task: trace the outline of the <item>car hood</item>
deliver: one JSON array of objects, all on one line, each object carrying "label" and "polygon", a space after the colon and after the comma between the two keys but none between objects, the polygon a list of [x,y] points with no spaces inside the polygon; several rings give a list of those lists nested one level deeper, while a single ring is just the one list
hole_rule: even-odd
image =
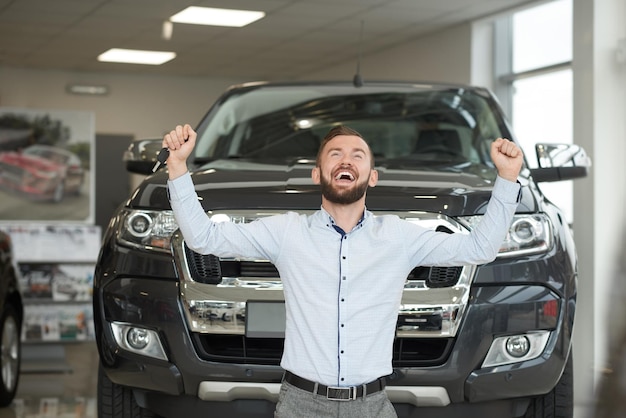
[{"label": "car hood", "polygon": [[62,166],[50,160],[41,157],[35,156],[14,152],[7,152],[3,153],[0,153],[0,161],[7,164],[23,168],[30,171],[58,171]]},{"label": "car hood", "polygon": [[[196,191],[205,210],[244,209],[303,210],[315,210],[321,206],[320,188],[311,181],[312,164],[297,164],[289,166],[235,161],[215,161],[191,172]],[[493,187],[494,176],[493,169],[476,170],[450,169],[446,170],[412,169],[401,169],[379,166],[379,183],[367,191],[366,205],[370,211],[425,211],[443,213],[450,216],[464,216],[483,213]],[[167,172],[163,170],[146,178],[129,199],[128,206],[135,208],[156,209],[170,209],[167,191]],[[528,187],[523,187],[518,212],[536,211],[537,203]]]}]

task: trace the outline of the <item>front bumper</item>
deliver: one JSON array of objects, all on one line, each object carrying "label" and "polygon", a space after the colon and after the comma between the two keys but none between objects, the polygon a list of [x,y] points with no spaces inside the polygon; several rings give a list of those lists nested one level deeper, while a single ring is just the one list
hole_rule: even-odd
[{"label": "front bumper", "polygon": [[[422,407],[440,407],[456,403],[475,402],[533,396],[549,392],[559,379],[569,350],[570,327],[568,323],[546,314],[544,307],[556,303],[558,307],[557,318],[567,318],[567,303],[553,291],[543,286],[531,285],[499,286],[473,286],[467,313],[447,361],[442,365],[434,367],[396,367],[389,379],[388,394],[392,402]],[[188,331],[179,298],[179,282],[142,278],[118,278],[108,282],[94,297],[100,301],[93,305],[101,309],[94,317],[100,322],[98,341],[103,366],[113,383],[138,389],[147,400],[152,392],[173,395],[177,401],[208,404],[237,400],[255,400],[275,403],[282,375],[282,369],[275,365],[223,363],[201,359],[197,354],[192,337]],[[479,368],[494,337],[546,327],[552,328],[546,351],[539,357],[526,362],[483,369]],[[116,343],[109,325],[111,321],[138,325],[158,332],[168,360],[153,359],[120,349]]]}]

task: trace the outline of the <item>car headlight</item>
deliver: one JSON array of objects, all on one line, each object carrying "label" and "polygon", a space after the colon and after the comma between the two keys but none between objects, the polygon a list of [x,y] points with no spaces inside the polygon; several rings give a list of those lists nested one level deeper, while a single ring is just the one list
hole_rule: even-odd
[{"label": "car headlight", "polygon": [[172,234],[179,228],[171,211],[130,210],[126,209],[121,212],[118,232],[117,236],[120,243],[140,248],[168,252],[170,251],[170,241]]},{"label": "car headlight", "polygon": [[[506,236],[499,250],[498,257],[509,257],[547,252],[552,246],[552,229],[550,219],[544,214],[519,214],[514,216]],[[462,217],[458,220],[470,229],[473,229],[483,217],[481,216],[472,216],[468,217]]]}]

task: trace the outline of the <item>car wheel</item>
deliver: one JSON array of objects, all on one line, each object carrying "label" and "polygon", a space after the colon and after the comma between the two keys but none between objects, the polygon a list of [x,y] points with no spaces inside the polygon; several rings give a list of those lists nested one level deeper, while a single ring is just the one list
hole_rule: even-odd
[{"label": "car wheel", "polygon": [[60,181],[55,188],[52,198],[53,202],[57,203],[62,201],[65,193],[65,186],[63,181]]},{"label": "car wheel", "polygon": [[530,404],[524,418],[548,418],[552,417],[565,418],[573,418],[573,367],[572,354],[571,351],[561,378],[552,391],[545,395],[533,399]]},{"label": "car wheel", "polygon": [[14,398],[17,389],[19,377],[21,360],[20,327],[20,323],[14,309],[11,305],[6,305],[0,321],[0,356],[1,360],[0,369],[1,378],[0,387],[0,407],[4,407],[10,405]]},{"label": "car wheel", "polygon": [[142,408],[136,403],[132,390],[126,387],[116,384],[110,380],[100,364],[98,372],[97,403],[98,418],[158,418],[159,416],[146,409]]}]

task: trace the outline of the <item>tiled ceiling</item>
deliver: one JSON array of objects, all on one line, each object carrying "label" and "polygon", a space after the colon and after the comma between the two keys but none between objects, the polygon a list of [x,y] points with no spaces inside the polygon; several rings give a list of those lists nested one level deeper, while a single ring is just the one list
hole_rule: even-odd
[{"label": "tiled ceiling", "polygon": [[[525,0],[212,0],[200,1],[178,0],[0,0],[0,65],[47,70],[136,73],[181,76],[253,78],[270,80],[306,77],[307,73],[348,61],[355,62],[359,52],[364,55],[382,50],[448,26],[490,15],[535,1]],[[265,11],[266,17],[243,28],[235,28],[174,24],[171,40],[162,38],[162,23],[170,16],[191,5]],[[98,62],[96,56],[112,47],[120,48],[174,51],[178,55],[175,59],[161,66],[136,65]],[[363,42],[359,41],[363,25]]]}]

